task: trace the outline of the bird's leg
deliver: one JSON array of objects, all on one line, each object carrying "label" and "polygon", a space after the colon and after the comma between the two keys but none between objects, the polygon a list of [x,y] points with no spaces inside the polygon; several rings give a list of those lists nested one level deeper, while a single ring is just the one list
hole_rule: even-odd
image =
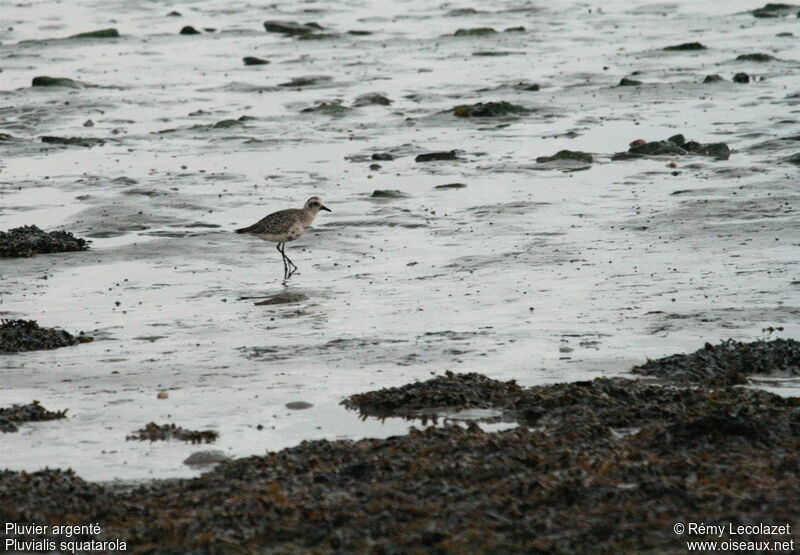
[{"label": "bird's leg", "polygon": [[282,248],[283,244],[284,243],[278,243],[276,248],[281,254],[284,267],[284,281],[288,279],[287,274],[288,274],[287,259]]},{"label": "bird's leg", "polygon": [[[290,270],[287,279],[291,277],[295,272],[297,270],[297,266],[286,256],[284,251],[284,256],[286,260],[290,266]],[[284,249],[285,251],[285,247],[284,245]]]}]

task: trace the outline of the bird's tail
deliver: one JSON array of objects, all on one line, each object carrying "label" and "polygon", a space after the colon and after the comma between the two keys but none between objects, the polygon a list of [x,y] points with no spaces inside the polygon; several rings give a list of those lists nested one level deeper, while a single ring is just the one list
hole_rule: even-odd
[{"label": "bird's tail", "polygon": [[236,229],[235,232],[236,233],[240,234],[245,233],[248,231],[249,231],[250,227],[246,227],[244,228]]}]

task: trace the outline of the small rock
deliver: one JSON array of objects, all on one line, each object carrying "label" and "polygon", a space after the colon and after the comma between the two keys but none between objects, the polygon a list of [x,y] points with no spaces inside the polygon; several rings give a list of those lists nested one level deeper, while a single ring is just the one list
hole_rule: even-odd
[{"label": "small rock", "polygon": [[400,198],[406,198],[409,196],[399,190],[376,190],[372,192],[371,198],[391,198],[395,199]]},{"label": "small rock", "polygon": [[307,76],[293,78],[288,82],[279,84],[280,87],[304,87],[316,85],[327,82],[332,81],[332,77],[325,75],[313,75]]},{"label": "small rock", "polygon": [[160,391],[159,391],[157,395],[157,399],[162,399],[160,400],[166,399],[170,396],[169,395],[168,391],[164,390]]},{"label": "small rock", "polygon": [[750,81],[750,76],[747,74],[743,72],[739,72],[733,76],[733,81],[736,83],[749,83]]},{"label": "small rock", "polygon": [[769,3],[762,7],[752,10],[752,15],[757,18],[773,18],[786,16],[792,11],[800,6],[783,3]]},{"label": "small rock", "polygon": [[455,149],[450,151],[443,151],[426,153],[415,156],[415,162],[443,161],[446,160],[458,160],[457,152]]},{"label": "small rock", "polygon": [[724,77],[723,79],[720,75],[714,74],[710,74],[712,75],[708,75],[704,78],[703,83],[713,83],[720,82],[724,81]]},{"label": "small rock", "polygon": [[372,160],[379,161],[390,161],[395,159],[395,158],[392,154],[388,153],[373,153],[371,157]]},{"label": "small rock", "polygon": [[285,408],[292,410],[304,410],[313,407],[313,404],[307,402],[301,401],[295,401],[293,402],[286,403]]},{"label": "small rock", "polygon": [[618,85],[618,86],[622,87],[623,86],[639,86],[643,84],[642,82],[637,80],[626,78],[622,78]]},{"label": "small rock", "polygon": [[173,10],[166,15],[169,17],[181,17],[182,15],[180,12],[176,11]]},{"label": "small rock", "polygon": [[692,51],[705,50],[708,48],[699,42],[688,42],[680,44],[668,46],[663,48],[662,50],[667,51]]},{"label": "small rock", "polygon": [[509,27],[504,30],[505,33],[512,33],[525,32],[526,30],[527,29],[523,26],[516,26],[512,27]]},{"label": "small rock", "polygon": [[73,39],[106,38],[116,38],[120,37],[118,30],[114,28],[105,29],[81,33],[67,37]]},{"label": "small rock", "polygon": [[85,127],[92,127],[94,126],[94,122],[90,119],[89,119],[85,121],[83,125]]},{"label": "small rock", "polygon": [[247,56],[243,58],[244,65],[248,66],[255,65],[265,65],[270,63],[268,60],[252,56]]},{"label": "small rock", "polygon": [[783,159],[785,162],[798,166],[800,166],[800,152]]},{"label": "small rock", "polygon": [[198,30],[191,26],[185,26],[180,30],[179,34],[182,35],[195,35],[202,34]]},{"label": "small rock", "polygon": [[449,183],[451,184],[446,184],[438,185],[433,188],[437,189],[460,189],[465,188],[468,186],[466,184],[460,183]]},{"label": "small rock", "polygon": [[526,113],[530,111],[522,106],[513,104],[505,101],[499,102],[481,102],[471,105],[460,105],[453,108],[451,113],[458,117],[497,117],[512,114]]},{"label": "small rock", "polygon": [[104,139],[88,137],[68,137],[46,136],[41,136],[41,142],[49,144],[59,144],[71,146],[79,146],[89,148],[96,146],[102,146],[106,143]]}]

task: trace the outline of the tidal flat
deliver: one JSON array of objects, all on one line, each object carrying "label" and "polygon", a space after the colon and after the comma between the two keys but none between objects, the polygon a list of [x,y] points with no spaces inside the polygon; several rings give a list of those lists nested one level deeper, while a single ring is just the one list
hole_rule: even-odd
[{"label": "tidal flat", "polygon": [[[800,220],[797,213],[800,100],[797,12],[752,1],[551,3],[505,0],[489,5],[368,2],[269,3],[196,1],[184,4],[36,0],[3,7],[0,47],[0,232],[27,226],[74,234],[89,249],[0,259],[0,319],[29,320],[94,339],[54,350],[0,354],[0,408],[36,402],[66,417],[24,424],[1,437],[0,467],[15,471],[70,468],[91,487],[197,477],[209,467],[184,463],[199,447],[182,441],[126,441],[126,436],[150,423],[214,432],[216,460],[261,456],[313,440],[383,449],[413,425],[403,417],[363,418],[339,404],[349,395],[423,381],[447,371],[472,372],[529,387],[632,376],[630,368],[667,355],[696,352],[706,343],[800,337]],[[275,210],[300,206],[316,194],[332,209],[286,251],[301,269],[284,287],[279,255],[272,244],[231,233]],[[798,396],[798,378],[791,373],[746,379],[747,385],[787,399]],[[513,444],[528,432],[500,419],[487,428]],[[422,432],[425,441],[468,431],[440,427]]]}]

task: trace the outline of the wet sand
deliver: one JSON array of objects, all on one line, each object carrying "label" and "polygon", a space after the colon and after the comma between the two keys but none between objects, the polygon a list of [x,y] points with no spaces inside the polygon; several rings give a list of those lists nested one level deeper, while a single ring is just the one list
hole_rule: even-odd
[{"label": "wet sand", "polygon": [[[182,462],[198,448],[181,442],[125,442],[125,437],[150,422],[219,433],[214,448],[234,457],[259,455],[310,440],[380,438],[407,432],[410,423],[401,419],[363,420],[338,404],[348,394],[423,380],[447,370],[473,371],[528,386],[623,375],[636,363],[731,338],[746,341],[769,335],[798,338],[798,229],[795,155],[799,145],[796,39],[796,17],[754,18],[759,2],[691,3],[605,2],[600,10],[570,1],[551,5],[509,1],[472,13],[419,1],[406,4],[215,4],[201,1],[184,6],[130,5],[124,2],[59,4],[46,0],[6,7],[0,38],[0,150],[0,231],[33,224],[46,231],[65,230],[92,241],[87,251],[0,260],[0,318],[23,318],[93,336],[94,342],[53,350],[0,356],[2,406],[38,400],[50,410],[68,409],[67,419],[23,425],[18,433],[4,434],[0,468],[33,471],[44,467],[73,468],[84,480],[104,481],[198,476],[201,471]],[[301,269],[284,288],[279,256],[272,245],[230,233],[278,209],[297,206],[318,193],[335,212],[319,216],[312,230],[286,250]],[[659,141],[679,133],[702,143],[724,142],[732,149],[729,160],[679,154],[612,162],[633,140]],[[309,40],[265,31],[264,20],[316,21],[332,36]],[[453,112],[458,106],[504,101],[527,109],[500,117],[461,117]],[[564,149],[592,154],[592,163],[536,163]],[[788,377],[758,384],[782,395],[796,396],[797,380]],[[87,85],[31,87],[38,76],[71,78]],[[66,39],[76,33],[117,27],[119,38]],[[456,150],[452,160],[417,162],[417,155]],[[360,96],[378,92],[392,102],[354,106]],[[701,42],[707,50],[662,50],[691,40]],[[776,59],[762,62],[736,58],[761,51]],[[286,292],[297,302],[256,304]],[[271,61],[266,65],[244,65],[246,55]],[[80,138],[70,143],[41,141],[43,137]],[[752,77],[748,84],[731,81],[741,71]],[[372,196],[375,190],[399,190],[402,195]],[[289,402],[310,403],[306,410],[288,409]],[[643,84],[617,87],[624,77]],[[488,27],[497,33],[456,32]],[[188,24],[201,34],[179,35]],[[713,73],[725,80],[703,83]]]}]

